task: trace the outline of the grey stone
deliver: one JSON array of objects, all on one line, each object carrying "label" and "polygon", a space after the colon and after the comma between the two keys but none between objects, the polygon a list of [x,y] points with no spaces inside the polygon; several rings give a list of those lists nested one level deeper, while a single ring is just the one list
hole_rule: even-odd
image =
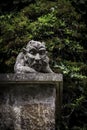
[{"label": "grey stone", "polygon": [[0,130],[55,130],[56,120],[56,118],[60,116],[61,101],[62,95],[62,84],[63,78],[61,74],[52,74],[46,73],[48,74],[40,73],[30,73],[26,74],[0,74]]},{"label": "grey stone", "polygon": [[11,74],[0,74],[0,82],[6,83],[9,82],[16,82],[14,81],[19,82],[23,82],[24,80],[25,83],[35,81],[41,82],[39,81],[43,82],[47,82],[45,81],[50,82],[59,82],[63,81],[63,77],[62,74],[58,74],[52,73],[48,74],[50,73],[28,73],[24,74],[26,73],[19,74],[21,73],[17,74],[13,74],[9,73]]},{"label": "grey stone", "polygon": [[51,73],[53,72],[50,67],[49,64],[49,59],[47,55],[46,46],[45,48],[45,44],[43,41],[42,43],[38,41],[31,40],[27,45],[26,48],[23,48],[23,51],[19,53],[19,55],[17,57],[16,62],[14,67],[14,71],[17,73],[33,73],[38,72],[47,73]]}]

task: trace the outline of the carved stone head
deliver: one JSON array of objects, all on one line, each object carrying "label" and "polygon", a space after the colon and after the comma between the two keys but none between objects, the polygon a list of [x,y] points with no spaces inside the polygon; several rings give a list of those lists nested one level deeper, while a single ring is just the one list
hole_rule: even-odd
[{"label": "carved stone head", "polygon": [[[32,40],[30,41],[29,41],[26,47],[27,48],[23,48],[23,56],[21,57],[22,59],[21,58],[22,62],[23,60],[25,61],[21,63],[23,63],[22,66],[28,67],[35,70],[35,71],[40,72],[49,72],[47,73],[51,72],[52,72],[52,71],[49,66],[49,58],[48,58],[46,49],[45,44],[46,43]],[[20,62],[20,60],[18,61]]]},{"label": "carved stone head", "polygon": [[46,51],[45,44],[43,41],[42,43],[37,41],[32,41],[34,40],[30,41],[27,45],[26,48],[23,49],[25,54],[25,59],[29,65],[29,67],[30,67],[36,70],[37,71],[41,71],[42,67],[44,67],[44,64],[47,64],[44,62],[49,62],[44,60],[46,60]]}]

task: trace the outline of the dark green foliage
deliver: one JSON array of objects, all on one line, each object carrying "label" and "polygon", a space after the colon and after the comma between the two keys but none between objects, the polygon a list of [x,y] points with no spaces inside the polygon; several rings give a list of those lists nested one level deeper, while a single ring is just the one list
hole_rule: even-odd
[{"label": "dark green foliage", "polygon": [[86,89],[87,83],[87,48],[87,22],[86,18],[87,8],[86,0],[79,0],[81,1],[73,0],[54,0],[56,1],[50,0],[19,0],[13,0],[5,2],[1,0],[0,9],[0,44],[0,71],[1,73],[6,72],[13,72],[13,69],[16,57],[22,48],[22,47],[26,45],[28,41],[32,39],[36,40],[45,41],[46,43],[47,49],[49,52],[50,62],[51,66],[54,71],[55,72],[59,72],[63,73],[64,77],[64,87],[62,115],[60,126],[60,130],[87,130],[87,87]]},{"label": "dark green foliage", "polygon": [[[86,80],[82,81],[78,79],[79,80],[75,79],[71,79],[67,77],[64,77],[64,94],[62,110],[62,116],[61,120],[62,124],[59,126],[61,126],[60,129],[69,130],[86,130],[87,128],[87,90],[86,85],[87,87],[87,82]],[[68,83],[67,81],[68,79]]]}]

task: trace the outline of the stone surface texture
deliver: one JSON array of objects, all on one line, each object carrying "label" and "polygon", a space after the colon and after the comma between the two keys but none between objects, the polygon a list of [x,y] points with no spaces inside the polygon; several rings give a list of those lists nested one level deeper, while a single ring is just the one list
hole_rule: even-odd
[{"label": "stone surface texture", "polygon": [[55,117],[57,103],[58,101],[58,106],[62,104],[60,104],[60,99],[59,95],[61,95],[61,91],[60,90],[62,89],[60,84],[62,83],[62,75],[60,74],[48,74],[36,73],[32,74],[30,73],[28,74],[18,74],[1,74],[0,77],[0,130],[55,130]]},{"label": "stone surface texture", "polygon": [[24,49],[23,47],[22,53],[21,51],[17,57],[16,62],[14,67],[14,71],[17,73],[33,73],[37,72],[48,73],[52,73],[52,71],[49,65],[49,58],[48,58],[46,49],[45,44],[46,43],[42,42],[31,40],[31,42],[30,40]]}]

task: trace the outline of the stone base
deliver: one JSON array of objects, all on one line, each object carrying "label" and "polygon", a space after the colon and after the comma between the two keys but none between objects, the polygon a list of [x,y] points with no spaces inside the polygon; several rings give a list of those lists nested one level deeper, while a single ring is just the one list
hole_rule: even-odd
[{"label": "stone base", "polygon": [[[58,106],[60,103],[60,99],[57,99],[59,94],[57,96],[57,92],[59,93],[57,88],[61,88],[58,85],[58,83],[52,82],[50,81],[46,82],[42,80],[42,82],[33,80],[32,82],[27,80],[27,81],[20,80],[16,78],[17,80],[18,81],[13,80],[15,81],[11,80],[9,83],[8,80],[5,80],[5,82],[3,82],[4,80],[1,80],[0,85],[0,130],[55,130],[55,115],[57,106],[56,102],[58,101]],[[3,78],[5,79],[7,77]],[[59,113],[59,110],[58,111]]]}]

